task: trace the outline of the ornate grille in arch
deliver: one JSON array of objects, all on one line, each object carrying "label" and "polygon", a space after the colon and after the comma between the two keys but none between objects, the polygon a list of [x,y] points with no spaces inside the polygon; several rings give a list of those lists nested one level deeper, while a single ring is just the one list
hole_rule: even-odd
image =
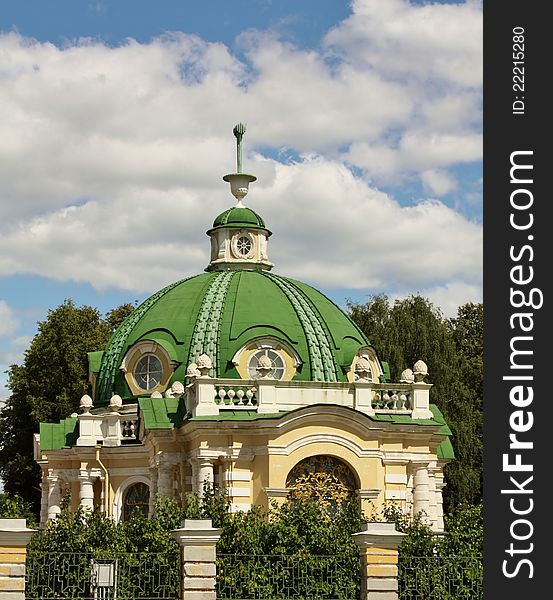
[{"label": "ornate grille in arch", "polygon": [[125,491],[123,498],[123,520],[125,521],[129,520],[131,513],[135,510],[139,510],[146,516],[148,515],[149,503],[149,498],[150,494],[148,485],[144,483],[140,482],[132,485]]},{"label": "ornate grille in arch", "polygon": [[324,455],[317,455],[304,459],[296,464],[287,477],[286,486],[290,491],[290,498],[301,500],[311,499],[316,501],[322,506],[331,510],[340,507],[353,493],[357,487],[355,475],[347,464],[335,457]]}]

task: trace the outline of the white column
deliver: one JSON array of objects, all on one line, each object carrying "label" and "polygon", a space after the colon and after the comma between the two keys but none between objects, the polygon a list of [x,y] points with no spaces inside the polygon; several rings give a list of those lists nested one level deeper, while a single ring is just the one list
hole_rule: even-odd
[{"label": "white column", "polygon": [[49,487],[47,474],[43,472],[42,476],[41,485],[41,497],[40,520],[40,524],[42,525],[47,522],[48,516],[48,501]]},{"label": "white column", "polygon": [[157,490],[160,496],[165,497],[173,497],[173,465],[166,463],[161,463],[158,467],[158,473]]},{"label": "white column", "polygon": [[436,530],[440,532],[444,531],[443,504],[443,496],[442,491],[445,486],[445,483],[443,479],[443,475],[436,477]]},{"label": "white column", "polygon": [[150,487],[149,506],[148,517],[150,518],[154,515],[156,497],[158,493],[158,471],[157,467],[150,467],[149,471],[150,473],[150,479],[151,483]]},{"label": "white column", "polygon": [[61,482],[60,478],[56,475],[48,475],[48,498],[47,519],[49,520],[54,518],[61,512],[60,503],[60,490]]},{"label": "white column", "polygon": [[422,520],[428,522],[430,521],[430,492],[429,487],[428,462],[417,462],[413,463],[414,479],[413,494],[414,514],[422,513]]},{"label": "white column", "polygon": [[431,523],[431,527],[433,531],[437,531],[437,494],[436,479],[435,475],[436,471],[436,467],[435,463],[428,468],[429,479],[429,515]]},{"label": "white column", "polygon": [[79,480],[80,486],[79,499],[81,508],[85,511],[90,512],[94,511],[94,495],[93,482],[88,471],[86,470],[81,470],[79,474]]},{"label": "white column", "polygon": [[215,458],[198,457],[191,460],[193,473],[193,492],[195,492],[201,497],[203,496],[204,488],[204,483],[207,482],[213,486],[214,480],[214,466]]}]

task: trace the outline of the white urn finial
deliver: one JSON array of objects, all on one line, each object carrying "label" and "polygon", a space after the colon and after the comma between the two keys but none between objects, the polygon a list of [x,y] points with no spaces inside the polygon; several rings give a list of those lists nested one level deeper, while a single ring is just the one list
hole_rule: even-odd
[{"label": "white urn finial", "polygon": [[186,372],[186,377],[191,380],[192,380],[200,376],[201,374],[198,368],[198,365],[194,362],[193,362],[188,365]]},{"label": "white urn finial", "polygon": [[355,366],[354,371],[357,377],[358,382],[372,382],[372,373],[370,363],[367,358],[361,356],[356,362]]},{"label": "white urn finial", "polygon": [[81,397],[80,402],[80,408],[82,412],[82,414],[90,414],[90,409],[93,408],[93,403],[92,399],[88,394],[87,396],[86,394]]},{"label": "white urn finial", "polygon": [[258,363],[256,369],[259,375],[259,379],[268,378],[273,378],[272,376],[273,364],[270,358],[266,355],[262,355],[262,356],[258,358]]},{"label": "white urn finial", "polygon": [[425,377],[428,375],[428,368],[425,362],[419,359],[415,364],[413,368],[413,372],[416,383],[424,382]]},{"label": "white urn finial", "polygon": [[119,395],[115,394],[110,399],[109,407],[112,412],[118,412],[122,405],[123,404],[122,399]]},{"label": "white urn finial", "polygon": [[413,383],[414,381],[414,375],[412,370],[408,368],[403,371],[402,372],[400,376],[400,383]]},{"label": "white urn finial", "polygon": [[201,376],[202,377],[209,377],[209,372],[212,368],[212,360],[208,355],[204,353],[198,358],[196,363]]}]

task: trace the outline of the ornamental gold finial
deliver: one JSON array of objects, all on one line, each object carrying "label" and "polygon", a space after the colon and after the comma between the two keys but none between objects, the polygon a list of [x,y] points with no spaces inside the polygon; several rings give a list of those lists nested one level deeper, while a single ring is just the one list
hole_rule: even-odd
[{"label": "ornamental gold finial", "polygon": [[238,123],[233,129],[233,133],[237,140],[237,173],[242,173],[242,139],[244,134],[246,130],[246,125],[242,123]]}]

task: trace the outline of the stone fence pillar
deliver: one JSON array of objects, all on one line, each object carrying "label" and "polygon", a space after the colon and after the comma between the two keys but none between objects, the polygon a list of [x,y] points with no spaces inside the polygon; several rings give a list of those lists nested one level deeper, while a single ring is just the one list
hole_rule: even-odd
[{"label": "stone fence pillar", "polygon": [[183,528],[171,531],[180,546],[181,550],[181,569],[182,573],[181,600],[216,600],[216,545],[222,533],[222,529],[212,528],[212,520],[190,520],[186,519],[183,523]]},{"label": "stone fence pillar", "polygon": [[26,547],[35,530],[26,528],[26,519],[0,519],[0,600],[25,600],[25,573]]},{"label": "stone fence pillar", "polygon": [[398,548],[405,534],[396,531],[394,523],[378,522],[365,523],[361,532],[352,535],[359,548],[361,568],[361,600],[398,600]]}]

